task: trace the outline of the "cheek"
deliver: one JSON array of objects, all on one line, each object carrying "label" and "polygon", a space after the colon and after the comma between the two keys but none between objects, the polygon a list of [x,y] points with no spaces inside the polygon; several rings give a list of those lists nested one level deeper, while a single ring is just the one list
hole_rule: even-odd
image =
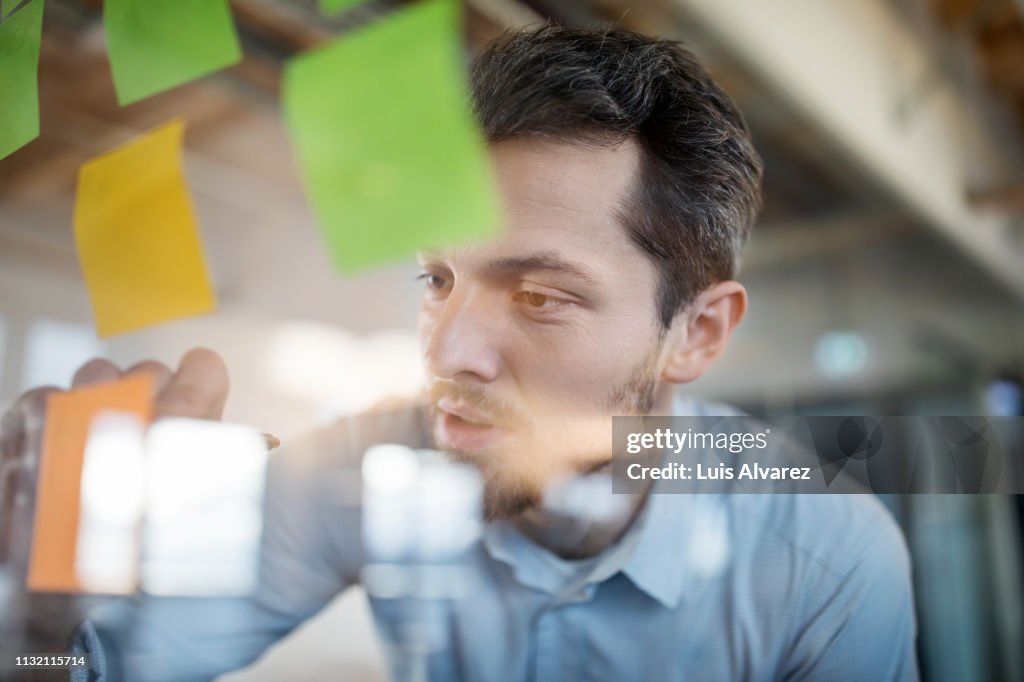
[{"label": "cheek", "polygon": [[436,315],[425,305],[421,303],[417,317],[417,329],[421,354],[425,353],[436,324]]},{"label": "cheek", "polygon": [[615,325],[595,321],[593,325],[580,325],[570,330],[564,328],[557,333],[527,335],[514,347],[512,364],[518,383],[524,394],[541,407],[563,412],[571,405],[586,407],[605,403],[610,393],[631,375],[632,371],[648,357],[656,336],[646,323],[639,327],[631,324]]}]

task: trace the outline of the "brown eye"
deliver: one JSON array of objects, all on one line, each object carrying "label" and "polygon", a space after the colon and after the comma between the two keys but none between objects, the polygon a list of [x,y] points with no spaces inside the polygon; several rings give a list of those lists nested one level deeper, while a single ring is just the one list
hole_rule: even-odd
[{"label": "brown eye", "polygon": [[534,291],[522,291],[517,294],[517,300],[532,308],[539,309],[551,309],[567,303],[567,301],[551,296]]},{"label": "brown eye", "polygon": [[438,275],[429,273],[423,273],[416,278],[425,283],[427,289],[435,291],[439,291],[445,289],[448,285],[448,280]]},{"label": "brown eye", "polygon": [[523,292],[523,299],[529,306],[541,308],[546,306],[550,302],[554,300],[551,297],[534,292]]}]

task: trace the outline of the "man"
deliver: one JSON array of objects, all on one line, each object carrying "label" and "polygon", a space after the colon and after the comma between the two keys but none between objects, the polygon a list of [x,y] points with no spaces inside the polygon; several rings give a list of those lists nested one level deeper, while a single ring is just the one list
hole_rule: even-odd
[{"label": "man", "polygon": [[[359,578],[363,563],[359,508],[338,504],[337,474],[354,469],[369,445],[384,441],[445,450],[477,467],[482,476],[487,527],[467,566],[473,597],[440,605],[443,641],[415,662],[395,654],[395,676],[450,680],[915,680],[914,621],[907,553],[893,521],[873,498],[851,495],[636,495],[619,512],[596,519],[572,513],[552,502],[567,485],[600,477],[608,462],[611,415],[707,414],[709,409],[676,398],[678,386],[697,380],[723,351],[748,307],[745,289],[734,280],[742,247],[758,210],[761,166],[739,112],[690,54],[677,45],[617,29],[590,31],[551,26],[507,35],[488,47],[472,66],[476,112],[488,139],[504,211],[503,231],[493,241],[420,255],[424,290],[419,323],[430,405],[343,421],[273,456],[269,474],[260,591],[250,602],[204,604],[164,600],[91,614],[77,640],[107,679],[203,679],[245,665]],[[131,368],[158,376],[157,413],[219,419],[227,394],[227,374],[215,353],[201,349],[185,355],[176,373],[154,362]],[[370,598],[375,617],[388,642],[402,640],[403,617],[387,599]],[[117,377],[120,370],[103,360],[80,369],[75,385]]]}]

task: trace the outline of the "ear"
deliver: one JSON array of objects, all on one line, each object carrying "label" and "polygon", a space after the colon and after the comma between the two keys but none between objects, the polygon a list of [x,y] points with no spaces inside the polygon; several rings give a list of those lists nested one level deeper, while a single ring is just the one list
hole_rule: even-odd
[{"label": "ear", "polygon": [[701,292],[687,309],[677,315],[667,336],[669,342],[665,349],[668,355],[662,374],[664,380],[675,383],[689,383],[700,377],[725,348],[734,330],[744,316],[747,308],[747,292],[739,282],[729,280],[715,284]]}]

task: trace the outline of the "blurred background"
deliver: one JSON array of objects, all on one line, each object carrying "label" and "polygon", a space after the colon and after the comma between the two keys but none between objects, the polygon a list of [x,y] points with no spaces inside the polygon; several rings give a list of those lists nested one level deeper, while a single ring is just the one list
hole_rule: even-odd
[{"label": "blurred background", "polygon": [[[466,57],[504,29],[550,19],[581,25],[610,20],[647,33],[685,40],[744,111],[766,165],[766,206],[747,252],[742,279],[751,293],[751,312],[722,361],[687,392],[761,413],[849,414],[1024,414],[1024,24],[1024,0],[636,0],[466,0]],[[309,210],[278,110],[282,62],[403,4],[377,1],[328,19],[313,0],[231,0],[246,56],[239,66],[121,109],[114,98],[98,0],[46,0],[40,70],[41,137],[0,162],[0,405],[30,386],[67,383],[75,367],[98,354],[127,365],[151,356],[171,364],[192,345],[210,346],[225,356],[234,383],[226,417],[287,439],[339,415],[361,411],[387,396],[413,394],[422,382],[413,325],[419,292],[412,259],[349,278],[334,273]],[[76,175],[81,163],[175,116],[187,120],[185,165],[219,301],[217,313],[98,341],[70,230]],[[922,673],[927,680],[1024,679],[1024,576],[1021,547],[1024,505],[1007,496],[916,496],[885,500],[904,527],[914,557]],[[365,606],[355,591],[346,595],[237,680],[316,679],[317,670],[350,670],[353,679],[385,679],[384,667]]]}]

